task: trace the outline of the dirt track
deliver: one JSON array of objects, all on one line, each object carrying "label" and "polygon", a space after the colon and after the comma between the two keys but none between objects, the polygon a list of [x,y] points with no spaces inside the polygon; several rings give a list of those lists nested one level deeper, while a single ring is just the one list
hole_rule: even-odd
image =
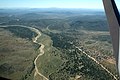
[{"label": "dirt track", "polygon": [[43,80],[49,80],[49,79],[45,77],[45,76],[40,73],[37,67],[37,59],[44,54],[44,50],[42,49],[44,49],[44,45],[42,43],[38,43],[37,40],[39,37],[40,39],[41,34],[39,30],[35,28],[32,28],[30,29],[38,34],[34,39],[33,42],[38,44],[42,46],[39,47],[40,54],[36,57],[34,61],[35,69],[34,78],[35,78],[37,74],[41,77],[43,77]]}]

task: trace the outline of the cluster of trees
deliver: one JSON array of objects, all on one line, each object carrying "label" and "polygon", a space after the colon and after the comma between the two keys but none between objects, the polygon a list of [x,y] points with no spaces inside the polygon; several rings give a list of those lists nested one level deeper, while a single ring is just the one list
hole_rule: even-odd
[{"label": "cluster of trees", "polygon": [[53,73],[49,76],[50,80],[58,80],[56,79],[63,80],[67,80],[71,78],[71,77],[75,77],[76,75],[80,75],[81,77],[81,79],[92,80],[92,79],[99,80],[113,80],[114,78],[102,68],[101,67],[101,66],[97,64],[87,56],[77,49],[76,49],[74,45],[69,42],[71,42],[75,39],[73,39],[67,36],[64,35],[66,34],[54,34],[50,33],[53,35],[49,35],[52,37],[53,42],[53,46],[58,47],[56,48],[62,49],[60,50],[64,53],[61,54],[61,57],[67,62],[64,62],[61,66],[59,70],[54,73]]},{"label": "cluster of trees", "polygon": [[13,33],[14,35],[22,38],[26,38],[30,40],[32,40],[33,37],[38,35],[37,34],[37,33],[34,32],[27,28],[16,26],[10,26],[8,27],[4,27],[4,29],[6,29]]},{"label": "cluster of trees", "polygon": [[106,41],[111,44],[111,39],[110,35],[98,35],[100,36],[96,36],[92,37],[93,40],[100,41]]},{"label": "cluster of trees", "polygon": [[61,69],[60,68],[57,72],[53,73],[49,76],[50,80],[58,80],[56,79],[61,80],[61,79],[63,80],[67,80],[71,78],[71,77],[75,77],[76,75],[80,75],[82,80],[84,79],[89,80],[95,79],[96,80],[113,80],[114,78],[108,73],[97,64],[81,52],[77,51],[77,49],[74,50],[74,51],[67,53],[69,55],[66,57],[69,57],[67,61],[68,62],[63,63]]},{"label": "cluster of trees", "polygon": [[51,38],[53,41],[53,46],[56,47],[63,49],[69,49],[73,44],[74,38],[67,36],[66,38],[65,34],[59,33],[54,34],[56,33],[51,33],[47,35],[51,36]]}]

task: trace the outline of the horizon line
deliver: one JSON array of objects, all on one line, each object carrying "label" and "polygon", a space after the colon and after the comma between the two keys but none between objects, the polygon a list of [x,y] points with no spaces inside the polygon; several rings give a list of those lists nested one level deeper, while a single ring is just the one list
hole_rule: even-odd
[{"label": "horizon line", "polygon": [[104,10],[104,8],[80,8],[72,7],[74,8],[70,7],[72,8],[68,7],[70,8],[64,7],[66,8],[62,7],[64,8],[58,7],[1,7],[0,9],[85,9],[98,10],[96,9],[100,10]]}]

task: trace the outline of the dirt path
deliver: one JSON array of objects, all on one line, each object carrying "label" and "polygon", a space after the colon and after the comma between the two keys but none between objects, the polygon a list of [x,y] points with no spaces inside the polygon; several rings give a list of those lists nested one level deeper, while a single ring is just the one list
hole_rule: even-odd
[{"label": "dirt path", "polygon": [[45,76],[40,73],[37,67],[37,59],[44,54],[44,50],[42,49],[44,49],[44,45],[41,43],[37,42],[38,38],[40,38],[41,34],[41,33],[38,29],[26,26],[20,25],[7,25],[3,26],[0,27],[3,27],[16,26],[24,27],[29,29],[35,32],[36,34],[37,32],[37,36],[34,38],[33,42],[38,44],[42,46],[39,47],[40,54],[36,57],[34,61],[35,69],[34,78],[35,78],[37,74],[41,77],[44,79],[42,80],[49,80],[49,79],[45,77]]},{"label": "dirt path", "polygon": [[42,43],[38,43],[37,40],[41,35],[40,31],[38,29],[34,28],[30,28],[30,29],[38,34],[34,39],[33,42],[38,44],[42,46],[39,47],[40,54],[36,57],[34,61],[35,69],[34,78],[35,78],[37,74],[42,77],[43,77],[43,80],[49,80],[49,79],[45,77],[45,76],[40,73],[37,67],[37,59],[44,54],[44,50],[42,49],[44,49],[44,45]]},{"label": "dirt path", "polygon": [[82,54],[85,54],[87,56],[99,65],[108,73],[112,76],[113,76],[115,80],[118,80],[116,76],[115,77],[113,73],[112,73],[106,68],[101,64],[94,58],[89,55],[84,51],[78,47],[75,47],[80,51],[84,53]]}]

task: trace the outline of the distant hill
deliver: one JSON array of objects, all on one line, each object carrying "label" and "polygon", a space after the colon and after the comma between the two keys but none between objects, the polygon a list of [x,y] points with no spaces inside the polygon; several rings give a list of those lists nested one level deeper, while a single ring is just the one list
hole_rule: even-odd
[{"label": "distant hill", "polygon": [[103,15],[98,15],[100,16],[96,15],[84,15],[86,16],[81,16],[73,17],[69,18],[71,28],[80,29],[94,30],[101,31],[108,31],[108,27],[106,17]]}]

